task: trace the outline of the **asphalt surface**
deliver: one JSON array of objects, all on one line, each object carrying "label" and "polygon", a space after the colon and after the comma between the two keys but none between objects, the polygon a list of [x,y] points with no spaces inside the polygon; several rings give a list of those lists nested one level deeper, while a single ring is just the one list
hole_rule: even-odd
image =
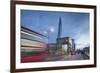
[{"label": "asphalt surface", "polygon": [[77,54],[73,55],[65,55],[59,56],[61,55],[57,56],[59,55],[53,55],[48,58],[49,61],[62,61],[75,60],[84,60],[84,58],[82,54]]}]

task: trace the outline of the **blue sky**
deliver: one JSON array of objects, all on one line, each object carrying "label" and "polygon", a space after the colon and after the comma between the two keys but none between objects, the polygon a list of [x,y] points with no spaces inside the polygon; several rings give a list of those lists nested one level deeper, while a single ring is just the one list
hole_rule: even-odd
[{"label": "blue sky", "polygon": [[62,26],[62,30],[61,37],[65,37],[68,36],[75,39],[76,45],[77,43],[77,48],[81,48],[89,44],[90,39],[89,32],[89,13],[85,13],[71,12],[64,12],[48,11],[44,11],[28,10],[21,10],[21,25],[30,29],[38,32],[43,34],[47,36],[49,36],[49,42],[52,43],[56,42],[57,35],[58,31],[59,18],[61,18]]}]

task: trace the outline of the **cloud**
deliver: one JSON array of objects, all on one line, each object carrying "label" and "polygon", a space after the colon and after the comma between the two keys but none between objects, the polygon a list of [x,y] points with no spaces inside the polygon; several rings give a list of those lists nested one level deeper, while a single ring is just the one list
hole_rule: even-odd
[{"label": "cloud", "polygon": [[89,46],[90,38],[88,31],[87,33],[78,33],[76,39],[75,43],[76,41],[76,49],[82,49],[87,46]]}]

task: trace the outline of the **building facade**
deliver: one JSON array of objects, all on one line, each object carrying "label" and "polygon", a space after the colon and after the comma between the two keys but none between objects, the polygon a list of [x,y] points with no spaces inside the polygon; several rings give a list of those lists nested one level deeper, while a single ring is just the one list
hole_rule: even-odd
[{"label": "building facade", "polygon": [[72,39],[69,37],[64,37],[62,38],[58,38],[57,41],[57,48],[60,52],[61,51],[62,54],[65,54],[70,53],[74,51],[75,51],[75,43],[74,39]]}]

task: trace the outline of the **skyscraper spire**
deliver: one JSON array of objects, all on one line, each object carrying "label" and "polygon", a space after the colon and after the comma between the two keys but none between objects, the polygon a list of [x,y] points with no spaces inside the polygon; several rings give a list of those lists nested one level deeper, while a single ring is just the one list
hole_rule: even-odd
[{"label": "skyscraper spire", "polygon": [[59,21],[58,28],[58,33],[57,38],[60,38],[61,36],[62,30],[62,26],[61,17],[59,17]]}]

